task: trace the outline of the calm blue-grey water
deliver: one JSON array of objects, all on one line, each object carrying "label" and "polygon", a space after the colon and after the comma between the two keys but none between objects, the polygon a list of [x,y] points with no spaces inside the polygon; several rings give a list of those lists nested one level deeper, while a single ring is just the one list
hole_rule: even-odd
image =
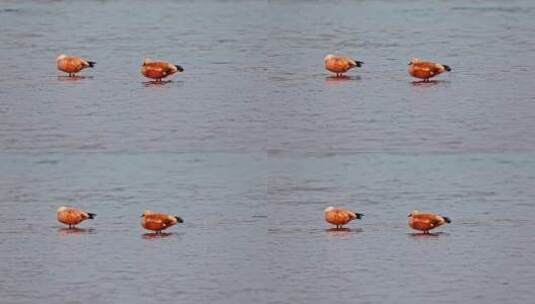
[{"label": "calm blue-grey water", "polygon": [[[134,1],[0,1],[0,227],[0,303],[146,303],[169,301],[184,303],[404,303],[424,301],[438,303],[532,303],[535,278],[535,90],[532,83],[535,78],[535,3],[528,0],[496,1]],[[416,235],[407,227],[407,213],[416,208],[448,215],[453,221],[428,238]],[[163,238],[151,238],[138,224],[144,208],[179,214],[186,222],[171,228]],[[414,83],[405,70],[410,57],[438,60],[454,69],[430,84]],[[185,71],[161,86],[148,82],[138,73],[143,58],[164,59],[183,66]],[[323,56],[336,51],[366,62],[362,69],[349,72],[350,79],[334,80],[323,68]],[[330,231],[321,214],[329,204],[355,208],[366,217],[349,225],[350,231]],[[55,219],[55,210],[66,203],[98,214],[95,220],[81,223],[79,232],[66,231]],[[95,69],[82,71],[80,79],[69,79],[56,70],[55,59],[59,53],[81,55],[97,62]]]}]

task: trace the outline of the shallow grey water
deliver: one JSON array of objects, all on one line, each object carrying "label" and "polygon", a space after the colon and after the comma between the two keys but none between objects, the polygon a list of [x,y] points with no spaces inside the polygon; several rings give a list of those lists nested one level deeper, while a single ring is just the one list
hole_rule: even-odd
[{"label": "shallow grey water", "polygon": [[[156,300],[186,303],[326,303],[360,303],[430,301],[441,303],[529,303],[535,294],[531,287],[535,281],[533,240],[535,184],[535,92],[532,87],[535,71],[535,3],[526,0],[502,2],[426,1],[162,1],[150,4],[143,1],[0,1],[0,295],[3,303],[147,303]],[[406,226],[406,214],[416,207],[450,216],[454,222],[428,238],[415,235]],[[152,238],[139,227],[139,214],[149,208],[178,214],[186,220],[162,238]],[[435,59],[452,66],[453,71],[430,84],[413,83],[405,71],[412,56]],[[185,67],[185,72],[163,85],[148,83],[138,72],[144,57],[170,60]],[[367,64],[348,79],[334,80],[323,70],[322,59],[330,51],[353,55]],[[322,210],[331,203],[354,208],[366,215],[362,221],[350,224],[350,231],[329,231],[322,218]],[[69,203],[99,214],[96,219],[81,225],[82,231],[68,233],[55,220],[56,207]],[[83,79],[69,80],[55,70],[55,57],[62,52],[85,56],[97,62],[96,68],[82,72]]]}]

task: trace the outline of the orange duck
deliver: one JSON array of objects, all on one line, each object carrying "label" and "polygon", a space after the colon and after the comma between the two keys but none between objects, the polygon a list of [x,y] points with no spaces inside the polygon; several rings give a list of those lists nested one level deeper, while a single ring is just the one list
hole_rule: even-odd
[{"label": "orange duck", "polygon": [[325,220],[329,223],[335,225],[337,229],[342,227],[344,225],[355,219],[360,219],[364,215],[347,209],[341,208],[336,208],[331,206],[325,209],[324,212]]},{"label": "orange duck", "polygon": [[348,57],[329,54],[324,59],[326,69],[331,72],[336,73],[337,78],[343,75],[342,74],[355,67],[362,67],[363,62],[352,59]]},{"label": "orange duck", "polygon": [[408,71],[410,75],[416,78],[424,79],[425,82],[428,82],[430,78],[434,77],[446,71],[451,71],[451,68],[447,65],[442,64],[430,61],[421,60],[413,57],[409,63]]},{"label": "orange duck", "polygon": [[413,210],[409,215],[409,221],[408,223],[411,228],[422,231],[426,234],[431,230],[442,225],[446,223],[451,223],[451,220],[447,217],[442,216],[430,213],[423,213],[417,210]]},{"label": "orange duck", "polygon": [[89,67],[93,68],[96,63],[92,61],[88,61],[82,58],[73,56],[69,56],[62,54],[57,57],[57,68],[61,71],[68,73],[69,77],[73,77],[77,73],[84,69]]},{"label": "orange duck", "polygon": [[69,229],[74,228],[74,226],[78,224],[87,219],[93,219],[97,214],[86,212],[80,209],[69,207],[61,206],[57,211],[57,217],[58,221],[64,224],[69,225]]},{"label": "orange duck", "polygon": [[161,231],[166,229],[178,223],[183,223],[183,219],[177,216],[174,216],[162,213],[158,213],[147,210],[143,212],[142,216],[141,225],[145,229],[154,231],[161,234]]},{"label": "orange duck", "polygon": [[174,74],[177,72],[184,72],[183,68],[179,65],[175,65],[167,62],[161,61],[154,61],[150,59],[146,59],[143,63],[141,70],[142,75],[148,78],[155,79],[156,81],[160,81],[164,78]]}]

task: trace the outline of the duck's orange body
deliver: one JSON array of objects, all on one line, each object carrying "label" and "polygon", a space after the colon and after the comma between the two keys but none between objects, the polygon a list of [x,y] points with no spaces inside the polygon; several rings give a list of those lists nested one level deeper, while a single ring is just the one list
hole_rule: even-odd
[{"label": "duck's orange body", "polygon": [[341,208],[329,207],[324,210],[325,221],[331,224],[336,225],[336,228],[340,228],[344,225],[355,219],[359,219],[364,215],[347,209]]},{"label": "duck's orange body", "polygon": [[178,223],[182,223],[184,221],[179,217],[170,215],[162,213],[157,213],[149,211],[145,211],[142,216],[141,225],[144,229],[160,232]]},{"label": "duck's orange body", "polygon": [[84,69],[90,67],[94,67],[95,63],[96,62],[88,61],[82,58],[73,56],[68,56],[63,54],[57,57],[57,66],[58,70],[65,72],[69,74],[69,76],[74,76],[74,74],[79,72]]},{"label": "duck's orange body", "polygon": [[184,70],[181,66],[162,61],[153,61],[147,58],[143,63],[141,70],[141,74],[148,78],[155,79],[159,81],[164,78],[174,74],[178,72],[182,72]]},{"label": "duck's orange body", "polygon": [[422,231],[425,233],[429,233],[429,231],[442,225],[446,223],[451,223],[450,218],[430,213],[422,213],[415,209],[409,216],[409,221],[408,223],[411,228],[417,230]]},{"label": "duck's orange body", "polygon": [[69,225],[69,228],[78,224],[87,219],[93,219],[96,214],[86,212],[80,209],[69,207],[60,207],[57,212],[57,217],[58,221],[64,224]]},{"label": "duck's orange body", "polygon": [[328,71],[335,73],[337,76],[341,76],[342,74],[355,67],[360,67],[364,62],[357,61],[348,57],[342,56],[331,55],[327,55],[324,59],[325,67]]},{"label": "duck's orange body", "polygon": [[451,71],[451,68],[449,66],[434,62],[430,61],[425,61],[414,58],[410,60],[408,71],[410,75],[416,78],[423,79],[427,81],[431,78],[436,76],[446,71]]}]

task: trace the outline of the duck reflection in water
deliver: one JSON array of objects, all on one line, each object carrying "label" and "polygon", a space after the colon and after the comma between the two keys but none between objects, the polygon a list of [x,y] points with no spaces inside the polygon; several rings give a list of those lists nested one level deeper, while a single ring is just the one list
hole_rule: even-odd
[{"label": "duck reflection in water", "polygon": [[348,236],[352,234],[357,234],[363,232],[363,229],[359,228],[352,228],[354,229],[346,228],[330,228],[325,230],[326,231],[329,237],[341,237]]},{"label": "duck reflection in water", "polygon": [[361,76],[354,76],[342,75],[340,76],[329,76],[325,78],[325,80],[326,84],[330,85],[334,85],[347,83],[351,81],[357,81],[361,80]]},{"label": "duck reflection in water", "polygon": [[91,76],[81,76],[75,75],[73,76],[57,76],[57,78],[59,81],[70,82],[74,82],[86,79],[92,79],[95,77]]},{"label": "duck reflection in water", "polygon": [[175,235],[175,233],[169,232],[164,232],[156,233],[158,232],[153,232],[151,233],[146,233],[142,235],[142,238],[145,239],[158,239],[170,237]]},{"label": "duck reflection in water", "polygon": [[428,233],[408,233],[409,237],[415,239],[424,239],[428,238],[432,239],[436,239],[442,236],[446,236],[450,234],[446,233],[447,232],[436,232],[432,233],[430,232]]},{"label": "duck reflection in water", "polygon": [[87,229],[75,227],[71,228],[63,227],[59,229],[58,228],[58,233],[60,236],[71,235],[80,235],[85,234],[94,233],[95,230],[91,228]]},{"label": "duck reflection in water", "polygon": [[141,83],[146,87],[163,87],[167,84],[173,83],[176,81],[170,80],[163,80],[159,81],[155,80],[150,80],[152,81],[146,81]]},{"label": "duck reflection in water", "polygon": [[449,84],[450,82],[446,80],[430,80],[426,81],[422,80],[418,80],[414,81],[409,82],[415,87],[431,87],[442,84]]}]

